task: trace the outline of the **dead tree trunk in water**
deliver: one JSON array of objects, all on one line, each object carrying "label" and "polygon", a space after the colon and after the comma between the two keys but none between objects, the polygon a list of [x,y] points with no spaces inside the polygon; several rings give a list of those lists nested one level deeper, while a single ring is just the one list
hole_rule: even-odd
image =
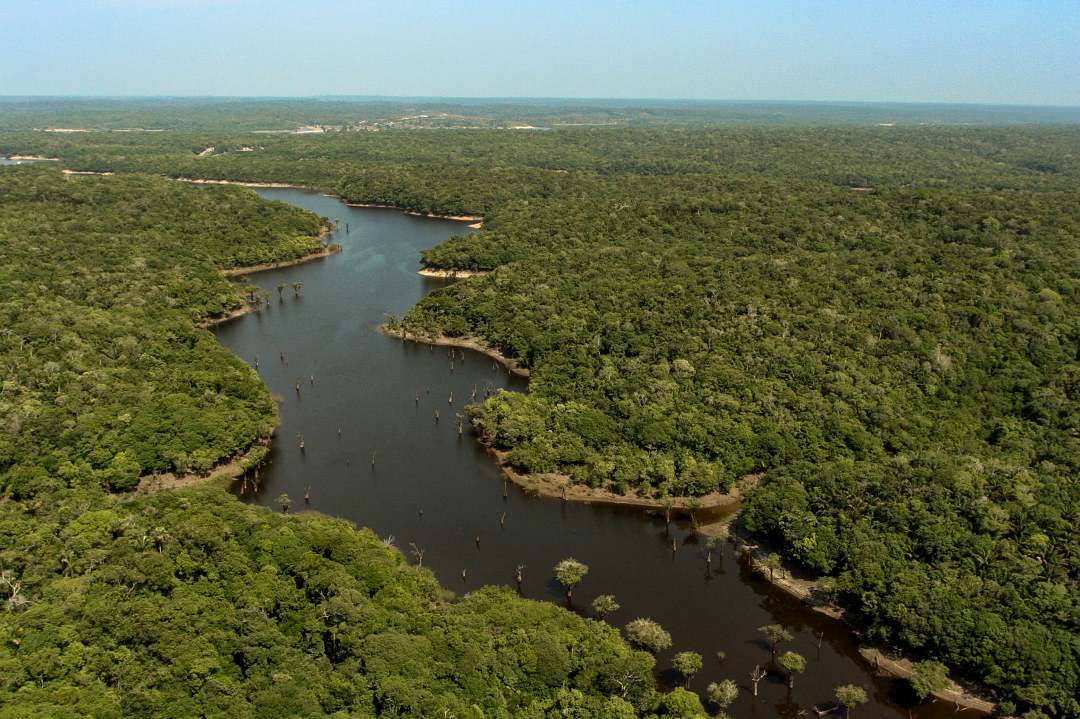
[{"label": "dead tree trunk in water", "polygon": [[753,671],[751,672],[750,677],[752,684],[752,693],[754,697],[758,697],[758,684],[766,675],[766,670],[760,665],[756,665]]}]

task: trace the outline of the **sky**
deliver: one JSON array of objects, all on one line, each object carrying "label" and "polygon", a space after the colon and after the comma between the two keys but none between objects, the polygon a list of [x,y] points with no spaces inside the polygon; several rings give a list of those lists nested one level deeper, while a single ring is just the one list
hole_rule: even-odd
[{"label": "sky", "polygon": [[391,96],[651,98],[745,100],[932,102],[1080,105],[1080,0],[790,0],[617,2],[610,0],[545,0],[537,2],[366,0],[0,0],[0,95],[208,95],[249,96],[378,95]]}]

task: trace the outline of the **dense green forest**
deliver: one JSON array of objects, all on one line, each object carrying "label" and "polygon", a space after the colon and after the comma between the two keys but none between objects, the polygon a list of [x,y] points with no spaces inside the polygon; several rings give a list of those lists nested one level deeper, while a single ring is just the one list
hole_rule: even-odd
[{"label": "dense green forest", "polygon": [[108,502],[97,492],[79,487],[50,506],[37,502],[0,506],[0,566],[22,586],[0,614],[0,717],[350,717],[632,717],[656,713],[688,717],[702,705],[687,691],[664,696],[653,689],[652,655],[627,648],[615,629],[547,603],[520,599],[508,589],[487,589],[451,602],[427,570],[412,567],[368,531],[359,531],[347,523],[310,514],[286,516],[242,504],[216,488],[168,492],[134,501]]},{"label": "dense green forest", "polygon": [[476,335],[533,371],[530,395],[499,395],[471,410],[477,429],[522,471],[561,473],[618,492],[695,495],[726,487],[748,472],[766,471],[741,515],[747,529],[780,544],[786,556],[820,575],[870,639],[947,662],[962,675],[979,679],[1009,705],[1057,716],[1080,716],[1080,534],[1080,435],[1077,423],[1080,237],[1080,128],[689,128],[593,130],[345,133],[316,137],[255,137],[225,130],[151,135],[10,133],[0,136],[0,152],[39,152],[81,169],[305,184],[357,201],[393,204],[417,211],[484,214],[484,230],[425,252],[428,267],[491,270],[429,295],[401,321],[416,334]]},{"label": "dense green forest", "polygon": [[254,371],[219,346],[196,322],[240,304],[240,291],[219,272],[222,268],[297,257],[319,248],[320,218],[283,204],[264,202],[249,190],[193,187],[149,177],[65,177],[54,169],[0,169],[0,270],[5,374],[0,403],[3,426],[0,476],[0,717],[307,717],[330,716],[584,717],[689,716],[701,713],[700,700],[690,692],[657,693],[650,654],[629,649],[615,629],[546,603],[522,601],[507,590],[490,588],[456,602],[426,570],[408,566],[403,556],[367,531],[317,515],[284,516],[240,503],[217,487],[127,496],[141,474],[204,469],[269,434],[275,423],[274,403]]},{"label": "dense green forest", "polygon": [[269,435],[275,423],[275,410],[256,373],[218,344],[210,333],[194,326],[197,319],[220,314],[242,303],[237,289],[219,269],[298,257],[320,248],[318,218],[285,205],[265,203],[250,191],[207,192],[159,179],[65,177],[55,170],[5,168],[0,174],[0,348],[5,370],[0,409],[5,431],[0,434],[0,492],[15,499],[30,497],[48,487],[90,482],[118,490],[131,489],[142,474],[207,469]]}]

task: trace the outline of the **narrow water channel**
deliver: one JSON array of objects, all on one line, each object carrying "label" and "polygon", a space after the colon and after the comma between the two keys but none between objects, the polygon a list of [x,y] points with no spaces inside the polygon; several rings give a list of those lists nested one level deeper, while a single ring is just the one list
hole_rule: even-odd
[{"label": "narrow water channel", "polygon": [[[524,596],[559,602],[563,595],[550,576],[555,562],[571,556],[587,564],[591,571],[575,592],[575,606],[585,609],[597,594],[614,594],[623,607],[608,619],[618,627],[637,617],[652,617],[672,633],[675,648],[657,658],[664,684],[677,681],[669,666],[674,651],[698,651],[706,662],[690,687],[702,693],[709,682],[732,677],[743,689],[730,713],[738,718],[813,715],[812,705],[830,700],[837,685],[861,684],[872,698],[853,715],[865,717],[908,717],[908,711],[894,704],[896,683],[874,677],[858,658],[849,632],[749,575],[737,564],[730,544],[707,576],[702,546],[685,526],[671,526],[676,552],[661,520],[632,509],[572,504],[527,495],[511,484],[506,490],[498,468],[467,432],[459,437],[456,418],[476,387],[480,399],[487,388],[526,391],[526,384],[471,350],[451,365],[447,349],[399,342],[376,331],[388,313],[400,315],[442,282],[417,276],[419,251],[468,230],[463,223],[415,217],[394,210],[349,207],[334,198],[300,190],[264,189],[259,193],[341,221],[333,241],[344,245],[341,254],[298,266],[260,273],[246,278],[271,293],[270,307],[217,327],[220,342],[253,365],[258,356],[261,376],[281,403],[281,423],[256,501],[272,507],[278,494],[288,493],[298,509],[309,486],[311,509],[346,518],[389,538],[409,556],[414,544],[445,587],[463,594],[486,584],[514,585],[515,568],[524,564]],[[784,647],[805,655],[808,665],[791,692],[778,674],[762,681],[756,701],[749,692],[750,671],[770,655],[757,626],[783,623],[796,637]],[[913,715],[924,718],[952,716],[952,707],[929,705]],[[292,283],[303,283],[300,298],[293,297]],[[278,303],[277,284],[290,284]]]}]

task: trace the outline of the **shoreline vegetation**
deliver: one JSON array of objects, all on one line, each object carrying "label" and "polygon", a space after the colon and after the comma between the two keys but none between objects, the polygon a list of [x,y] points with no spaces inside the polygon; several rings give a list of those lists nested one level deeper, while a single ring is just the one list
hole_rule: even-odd
[{"label": "shoreline vegetation", "polygon": [[180,182],[199,185],[224,185],[259,188],[296,189],[312,191],[318,191],[314,187],[291,183],[271,182],[254,182],[178,177],[170,177],[170,179]]},{"label": "shoreline vegetation", "polygon": [[[156,357],[164,368],[133,380],[120,380],[97,391],[124,396],[139,392],[162,397],[161,407],[132,406],[125,413],[110,406],[100,411],[104,417],[118,412],[117,430],[122,436],[129,423],[142,427],[165,416],[188,417],[200,411],[198,432],[179,425],[171,435],[149,440],[137,433],[116,441],[125,447],[107,467],[82,466],[94,484],[114,494],[147,487],[147,483],[181,487],[223,476],[236,476],[262,458],[278,421],[278,411],[263,381],[253,372],[246,372],[210,335],[194,332],[251,311],[225,269],[237,261],[228,244],[249,242],[255,257],[273,258],[288,252],[308,252],[287,264],[317,259],[340,249],[325,244],[332,228],[312,213],[281,205],[274,206],[246,193],[231,192],[212,199],[197,190],[178,187],[159,177],[117,177],[109,181],[68,183],[62,173],[32,168],[4,174],[4,197],[14,219],[23,205],[32,206],[31,217],[38,211],[33,195],[19,187],[24,177],[34,178],[37,190],[54,202],[56,216],[75,225],[93,240],[103,233],[116,242],[99,255],[92,250],[60,260],[53,270],[38,269],[39,263],[16,242],[5,245],[5,263],[16,272],[56,272],[56,276],[85,278],[80,285],[68,289],[71,315],[57,324],[78,325],[84,345],[100,338],[93,323],[82,325],[71,319],[99,277],[107,276],[115,297],[139,296],[163,305],[164,275],[156,275],[145,258],[158,251],[172,267],[193,266],[189,259],[211,260],[191,269],[192,278],[169,304],[175,311],[167,317],[171,333],[180,332],[185,339],[161,340],[153,336],[127,337],[128,353]],[[156,329],[155,319],[139,311],[140,303],[108,302],[111,314],[100,317],[94,322],[125,327],[145,325]],[[210,399],[192,396],[184,372],[232,372]],[[204,313],[226,291],[240,304],[217,318]],[[5,489],[31,496],[51,488],[46,481],[5,484]],[[43,442],[32,450],[37,457],[63,451]],[[64,356],[48,355],[56,373],[65,371]],[[41,242],[63,242],[56,231],[43,233]],[[33,336],[18,321],[11,331]],[[55,334],[53,343],[70,342],[69,335]],[[146,201],[135,208],[129,203],[132,196]],[[254,395],[256,386],[266,393],[265,401]],[[18,274],[11,287],[20,287]],[[200,308],[188,314],[184,307]]]},{"label": "shoreline vegetation", "polygon": [[[133,493],[137,495],[153,494],[163,491],[171,491],[210,483],[215,480],[227,480],[230,484],[238,480],[251,468],[257,466],[258,462],[253,463],[252,467],[245,466],[245,462],[250,460],[262,450],[268,450],[274,434],[269,437],[258,439],[249,447],[232,458],[221,462],[205,472],[188,472],[179,475],[173,472],[145,475],[140,480]],[[275,419],[275,432],[279,420]]]},{"label": "shoreline vegetation", "polygon": [[[335,244],[328,245],[324,244],[322,248],[300,257],[276,262],[229,268],[221,270],[224,275],[230,278],[243,276],[260,272],[290,267],[325,258],[337,254],[342,251],[342,246]],[[241,306],[232,309],[222,315],[205,318],[197,324],[204,329],[216,326],[260,309],[261,303],[245,301]],[[319,241],[324,243],[331,236],[333,229],[324,225],[318,237]]]},{"label": "shoreline vegetation", "polygon": [[[789,563],[784,561],[779,570],[769,564],[769,556],[778,553],[775,547],[749,536],[740,525],[738,514],[734,514],[724,526],[726,537],[734,544],[737,554],[755,574],[783,593],[799,601],[812,610],[842,624],[852,633],[856,629],[848,620],[845,609],[827,598],[818,581],[797,576],[792,571]],[[936,700],[955,704],[957,711],[971,710],[993,716],[999,707],[995,702],[985,699],[986,689],[973,682],[963,681],[950,677],[949,686],[931,694]],[[902,680],[912,676],[914,663],[904,656],[863,644],[856,635],[860,657],[878,673]]]},{"label": "shoreline vegetation", "polygon": [[470,214],[452,215],[421,212],[389,204],[348,202],[342,199],[343,203],[350,207],[386,209],[397,210],[409,215],[428,218],[449,220],[453,221],[475,223],[469,227],[477,229],[482,225],[484,219],[483,216]]},{"label": "shoreline vegetation", "polygon": [[489,274],[489,271],[459,270],[449,269],[429,268],[425,267],[417,271],[417,274],[424,277],[444,279],[464,279],[472,277],[483,276]]},{"label": "shoreline vegetation", "polygon": [[[320,192],[343,202],[346,206],[353,207],[388,209],[399,211],[412,216],[470,223],[466,226],[471,229],[481,229],[484,222],[484,216],[473,214],[441,214],[416,211],[398,205],[375,203],[358,203],[348,202],[338,195],[326,192],[317,187],[293,183],[277,182],[249,181],[197,178],[175,177],[164,175],[167,179],[197,185],[214,185],[274,189],[294,189],[315,192]],[[66,175],[86,175],[109,176],[116,175],[111,171],[84,171],[65,168],[60,171]],[[6,158],[13,160],[58,161],[62,159],[30,155],[13,155]],[[469,271],[457,271],[456,277],[472,276],[464,273]]]},{"label": "shoreline vegetation", "polygon": [[[714,492],[701,497],[674,497],[663,499],[640,497],[633,494],[620,495],[609,491],[572,483],[568,476],[561,474],[521,474],[507,464],[508,452],[485,446],[506,479],[534,496],[584,503],[637,508],[646,511],[674,511],[691,517],[695,532],[703,536],[731,541],[749,568],[776,589],[853,632],[855,628],[848,622],[843,607],[823,600],[817,581],[794,577],[786,561],[779,573],[769,570],[768,556],[771,548],[751,538],[739,529],[739,509],[743,494],[759,482],[765,473],[754,473],[740,478],[728,493]],[[421,344],[466,348],[482,353],[522,377],[529,378],[529,369],[517,367],[516,363],[477,338],[427,337],[403,331],[396,332],[384,324],[378,328],[384,335]],[[986,691],[970,682],[962,683],[951,677],[949,687],[931,695],[937,700],[954,704],[958,710],[969,710],[991,715],[997,710],[997,704],[984,698]],[[902,681],[913,675],[913,663],[909,658],[856,642],[862,659],[880,673]],[[695,514],[729,510],[713,520],[699,523]]]},{"label": "shoreline vegetation", "polygon": [[[509,452],[485,447],[493,457],[506,478],[523,489],[536,495],[588,504],[634,507],[646,510],[667,510],[689,515],[694,520],[696,513],[727,509],[737,509],[744,490],[739,489],[753,483],[762,475],[748,475],[740,479],[729,492],[714,492],[698,497],[678,497],[656,498],[639,496],[633,493],[621,494],[572,482],[569,476],[555,473],[535,474],[522,474],[514,470],[507,462]],[[710,536],[717,530],[707,531],[710,527],[726,525],[731,520],[731,516],[724,516],[713,522],[695,525],[695,531]]]},{"label": "shoreline vegetation", "polygon": [[342,248],[336,245],[330,245],[304,256],[289,260],[228,269],[222,270],[226,277],[235,277],[294,266],[325,258],[340,253]]},{"label": "shoreline vegetation", "polygon": [[387,324],[379,325],[378,330],[385,335],[405,341],[410,341],[423,344],[471,349],[487,356],[500,364],[513,374],[525,378],[530,377],[530,370],[519,366],[515,360],[506,357],[498,351],[478,338],[472,337],[451,337],[444,335],[436,337],[426,337],[403,330],[397,331],[390,328]]},{"label": "shoreline vegetation", "polygon": [[[730,492],[714,492],[698,497],[678,497],[660,498],[642,497],[632,493],[622,494],[572,483],[567,475],[554,473],[546,474],[522,474],[515,471],[506,463],[508,452],[486,447],[507,479],[520,487],[537,495],[577,502],[637,507],[649,510],[671,509],[686,512],[708,511],[737,506],[742,495],[738,485],[745,485],[747,480],[756,481],[762,475],[752,474],[741,478]],[[515,375],[528,379],[531,370],[518,366],[515,360],[508,358],[478,338],[470,337],[457,338],[448,336],[426,337],[405,331],[396,331],[385,324],[379,326],[380,333],[397,339],[428,345],[453,347],[474,350],[494,360]]]},{"label": "shoreline vegetation", "polygon": [[[220,463],[204,473],[189,473],[178,475],[171,473],[143,476],[135,492],[142,494],[187,487],[207,483],[220,478],[227,478],[231,483],[239,479],[249,470],[243,464],[262,449],[267,451],[281,421],[275,400],[274,428],[269,437],[259,439],[235,457]],[[227,277],[234,277],[294,266],[321,259],[340,253],[343,248],[339,245],[325,245],[322,249],[295,259],[249,266],[224,269],[222,273]],[[247,302],[220,316],[204,319],[197,326],[208,329],[259,310],[263,305],[259,302]],[[324,242],[332,233],[332,227],[324,226],[317,239]],[[252,468],[257,467],[261,460],[253,463]]]},{"label": "shoreline vegetation", "polygon": [[192,184],[213,185],[227,185],[254,188],[285,189],[295,189],[323,193],[340,200],[347,206],[352,207],[388,209],[399,211],[412,216],[471,223],[469,227],[476,230],[483,226],[484,216],[470,214],[452,215],[421,212],[391,204],[347,202],[340,196],[325,192],[319,188],[311,186],[292,183],[274,182],[254,182],[216,179],[173,177],[174,180]]}]

